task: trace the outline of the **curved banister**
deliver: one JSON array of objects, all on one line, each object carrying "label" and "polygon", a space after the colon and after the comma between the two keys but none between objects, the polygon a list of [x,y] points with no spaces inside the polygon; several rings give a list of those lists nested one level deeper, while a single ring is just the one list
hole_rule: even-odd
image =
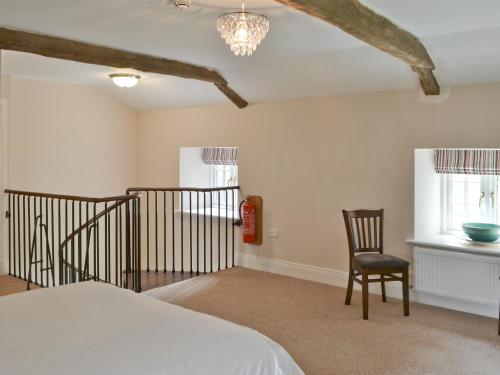
[{"label": "curved banister", "polygon": [[[41,286],[50,286],[49,277],[52,272],[52,287],[86,279],[91,275],[93,279],[102,278],[98,270],[100,247],[98,229],[100,220],[105,221],[108,232],[112,222],[111,215],[119,219],[119,225],[114,224],[116,239],[120,238],[120,251],[116,253],[114,260],[124,257],[126,270],[133,270],[132,279],[134,290],[140,290],[140,194],[131,194],[106,197],[88,197],[75,195],[57,194],[9,189],[6,188],[8,229],[9,274]],[[113,282],[110,277],[111,271],[106,269],[105,281],[123,285],[115,271]],[[105,239],[108,252],[111,240],[106,231]],[[97,256],[92,267],[87,266],[93,254]],[[123,217],[121,210],[123,205],[127,206]],[[93,213],[89,214],[89,208],[93,205]],[[124,244],[126,252],[122,252],[122,243]],[[128,287],[128,275],[124,286]],[[52,262],[57,258],[57,266]],[[54,277],[54,273],[58,273],[58,277]],[[97,207],[102,212],[96,212]],[[95,277],[89,273],[96,273]],[[97,236],[90,240],[92,235]],[[84,243],[85,249],[81,248]],[[84,258],[82,263],[82,253]]]},{"label": "curved banister", "polygon": [[[150,264],[157,270],[195,274],[211,272],[235,266],[235,252],[238,242],[235,232],[235,217],[233,210],[239,196],[240,186],[210,188],[188,187],[131,187],[126,190],[126,195],[100,198],[44,193],[7,189],[7,203],[9,266],[9,274],[28,280],[32,265],[34,268],[34,283],[41,286],[49,286],[49,269],[58,274],[52,282],[53,286],[93,279],[140,291],[142,272],[150,272]],[[50,238],[50,242],[42,243],[40,226],[33,226],[33,219],[40,214],[47,228],[45,236]],[[188,212],[189,216],[176,216],[177,212]],[[52,255],[55,263],[54,267],[48,258]],[[145,268],[141,268],[142,258],[144,254]],[[141,230],[141,219],[144,223],[145,231]],[[188,241],[183,234],[189,234]],[[146,252],[141,251],[142,243]],[[23,243],[27,237],[27,246]],[[163,240],[159,238],[163,232]],[[145,197],[143,203],[141,194]],[[176,249],[180,249],[176,256]]]},{"label": "curved banister", "polygon": [[[108,202],[112,200],[117,202],[110,206],[109,206],[76,229],[70,234],[66,238],[59,246],[59,258],[61,261],[62,265],[71,269],[73,273],[79,273],[81,270],[73,264],[67,261],[64,257],[64,250],[66,246],[85,230],[91,228],[96,225],[99,219],[125,204],[130,201],[140,197],[138,193],[134,194],[116,197],[112,198],[113,199],[104,198],[94,203]],[[95,274],[92,279],[101,281],[105,280],[98,279]]]},{"label": "curved banister", "polygon": [[64,247],[80,233],[102,217],[125,203],[140,196],[137,193],[132,195],[128,195],[120,197],[113,200],[120,201],[108,207],[95,216],[87,222],[83,224],[69,235],[60,245],[59,252],[61,252],[61,249]]}]

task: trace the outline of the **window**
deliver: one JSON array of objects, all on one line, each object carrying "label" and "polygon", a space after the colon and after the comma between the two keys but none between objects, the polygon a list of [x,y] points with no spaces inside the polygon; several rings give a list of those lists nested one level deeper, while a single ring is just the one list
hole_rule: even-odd
[{"label": "window", "polygon": [[497,202],[498,191],[500,182],[498,176],[494,175],[451,174],[450,174],[441,175],[443,201],[442,214],[442,232],[449,233],[462,230],[461,226],[465,222],[471,221],[493,223],[498,223],[500,218]]},{"label": "window", "polygon": [[[238,185],[238,166],[236,165],[237,149],[233,147],[221,148],[181,147],[180,152],[179,178],[180,176],[179,186],[184,187],[207,188],[224,188]],[[217,215],[225,216],[227,211],[228,217],[236,216],[239,198],[238,192],[227,191],[221,191],[206,194],[206,207],[201,206],[197,209],[204,213],[213,213],[214,216]],[[183,206],[185,211],[189,209],[189,198],[188,194],[184,194]],[[191,205],[194,209],[197,207],[196,196],[193,195]]]},{"label": "window", "polygon": [[211,170],[212,177],[212,187],[218,187],[237,186],[237,165],[211,165],[212,171]]},{"label": "window", "polygon": [[[237,186],[237,165],[211,165],[212,183],[212,187],[222,187]],[[213,201],[212,209],[218,209],[220,204],[221,210],[225,210],[227,205],[231,211],[232,205],[237,205],[237,202],[232,202],[233,197],[231,192],[227,193],[224,190],[219,193],[214,194]]]}]

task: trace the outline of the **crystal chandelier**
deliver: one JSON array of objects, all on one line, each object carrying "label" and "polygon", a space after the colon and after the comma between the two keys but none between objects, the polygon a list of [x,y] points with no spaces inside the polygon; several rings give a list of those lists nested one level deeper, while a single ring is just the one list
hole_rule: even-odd
[{"label": "crystal chandelier", "polygon": [[242,2],[242,10],[239,12],[233,12],[220,15],[217,20],[217,29],[226,43],[237,56],[251,55],[265,37],[269,29],[269,20],[263,15],[255,13],[246,12],[244,6],[244,2]]}]

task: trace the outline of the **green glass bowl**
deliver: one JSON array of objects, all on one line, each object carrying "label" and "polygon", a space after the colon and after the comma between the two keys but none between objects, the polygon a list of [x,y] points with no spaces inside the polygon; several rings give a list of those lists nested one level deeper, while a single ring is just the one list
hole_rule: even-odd
[{"label": "green glass bowl", "polygon": [[485,223],[464,223],[462,226],[463,231],[470,239],[474,241],[485,242],[493,242],[497,240],[500,236],[500,226],[495,224]]}]

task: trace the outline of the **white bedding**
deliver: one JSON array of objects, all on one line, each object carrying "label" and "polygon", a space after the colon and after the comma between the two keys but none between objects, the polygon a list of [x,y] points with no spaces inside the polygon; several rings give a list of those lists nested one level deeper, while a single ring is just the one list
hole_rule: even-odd
[{"label": "white bedding", "polygon": [[283,348],[271,340],[255,331],[211,316],[195,312],[112,286],[99,283],[87,282],[60,287],[33,291],[0,298],[0,374],[17,375],[23,374],[56,375],[96,374],[173,375],[236,375],[298,375],[303,373]]}]

